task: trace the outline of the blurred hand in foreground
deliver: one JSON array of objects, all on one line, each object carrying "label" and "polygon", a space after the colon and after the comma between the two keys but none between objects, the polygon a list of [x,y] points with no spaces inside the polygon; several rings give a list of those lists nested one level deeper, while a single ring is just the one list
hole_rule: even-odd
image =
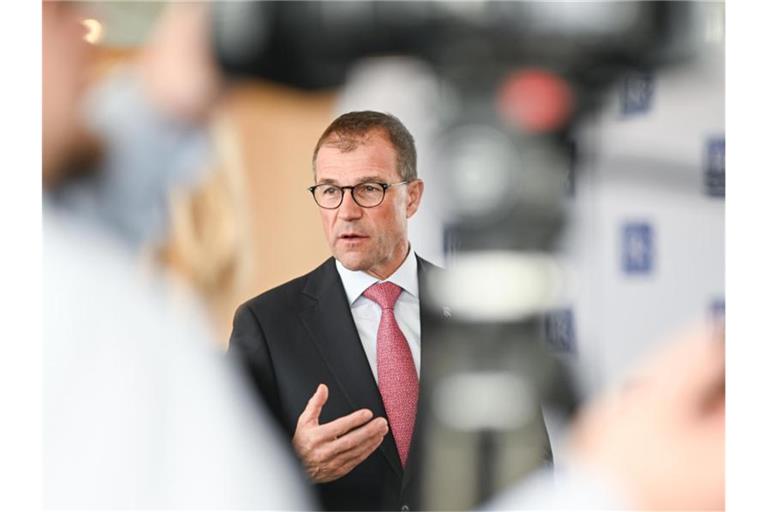
[{"label": "blurred hand in foreground", "polygon": [[574,461],[592,468],[611,480],[629,501],[631,507],[645,509],[686,509],[709,510],[724,508],[724,463],[725,355],[723,333],[699,328],[666,347],[638,371],[624,388],[602,398],[584,410],[575,424],[569,446],[570,455]]}]

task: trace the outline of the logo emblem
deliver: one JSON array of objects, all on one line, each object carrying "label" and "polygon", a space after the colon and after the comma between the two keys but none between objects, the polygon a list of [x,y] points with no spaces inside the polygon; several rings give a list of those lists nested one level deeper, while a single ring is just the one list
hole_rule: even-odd
[{"label": "logo emblem", "polygon": [[712,320],[718,324],[725,324],[725,300],[722,298],[717,298],[711,302],[710,307],[710,316]]},{"label": "logo emblem", "polygon": [[725,197],[725,141],[724,137],[713,137],[706,141],[704,178],[705,190],[708,195],[714,197]]},{"label": "logo emblem", "polygon": [[625,117],[646,113],[650,110],[652,105],[655,89],[654,79],[652,74],[648,72],[635,72],[624,77],[621,83],[620,96],[621,110],[621,114]]},{"label": "logo emblem", "polygon": [[571,308],[564,309],[552,310],[546,314],[544,319],[545,337],[550,346],[556,351],[572,354],[576,352],[576,348],[574,328],[574,316]]},{"label": "logo emblem", "polygon": [[629,222],[624,224],[622,231],[622,267],[625,274],[630,275],[645,275],[649,274],[653,271],[654,263],[654,236],[653,227],[647,222]]}]

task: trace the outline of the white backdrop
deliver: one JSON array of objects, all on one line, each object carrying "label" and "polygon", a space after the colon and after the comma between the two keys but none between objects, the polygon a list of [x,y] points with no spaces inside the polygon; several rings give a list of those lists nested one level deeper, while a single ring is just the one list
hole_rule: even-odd
[{"label": "white backdrop", "polygon": [[702,57],[686,66],[654,73],[631,73],[610,92],[604,110],[584,128],[577,141],[578,166],[574,193],[570,205],[570,222],[563,244],[565,258],[571,262],[573,288],[571,302],[574,340],[554,340],[583,371],[589,389],[614,382],[635,360],[673,331],[695,321],[707,321],[724,312],[724,239],[724,155],[725,133],[724,110],[724,43],[721,37],[711,38]]}]

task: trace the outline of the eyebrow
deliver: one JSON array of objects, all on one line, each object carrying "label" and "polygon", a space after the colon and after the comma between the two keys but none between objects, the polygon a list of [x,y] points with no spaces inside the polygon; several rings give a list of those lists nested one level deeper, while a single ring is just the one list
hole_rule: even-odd
[{"label": "eyebrow", "polygon": [[[349,186],[354,186],[369,182],[386,183],[386,180],[385,180],[379,176],[365,176],[360,178],[358,182]],[[337,180],[331,179],[324,179],[316,183],[319,185],[328,184],[336,186],[341,186]]]}]

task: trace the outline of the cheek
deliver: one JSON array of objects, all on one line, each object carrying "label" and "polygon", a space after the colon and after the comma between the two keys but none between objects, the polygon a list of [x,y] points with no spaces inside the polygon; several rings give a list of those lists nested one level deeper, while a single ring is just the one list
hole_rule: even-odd
[{"label": "cheek", "polygon": [[320,214],[321,222],[323,229],[325,235],[328,241],[330,242],[333,229],[334,217],[325,210],[321,210]]},{"label": "cheek", "polygon": [[408,216],[407,208],[408,206],[407,197],[400,197],[398,202],[394,205],[391,212],[391,223],[392,229],[399,233],[404,232]]},{"label": "cheek", "polygon": [[406,218],[404,210],[397,208],[391,208],[387,213],[380,218],[380,225],[383,228],[380,232],[380,238],[389,242],[389,243],[393,243],[403,236],[405,232]]}]

